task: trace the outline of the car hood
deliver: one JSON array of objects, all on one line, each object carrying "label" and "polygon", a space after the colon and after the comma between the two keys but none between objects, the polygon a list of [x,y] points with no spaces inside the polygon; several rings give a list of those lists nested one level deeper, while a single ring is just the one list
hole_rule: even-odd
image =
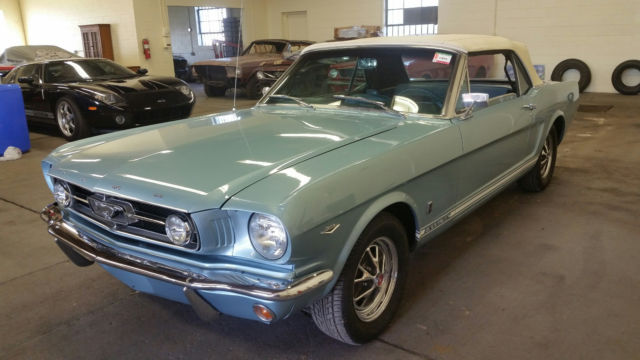
[{"label": "car hood", "polygon": [[281,106],[260,106],[247,110],[204,116],[165,124],[119,132],[78,141],[58,148],[44,162],[52,165],[49,174],[97,192],[109,193],[190,212],[221,207],[227,199],[252,184],[274,173],[292,167],[305,160],[362,139],[394,128],[398,122],[398,117],[380,112],[368,112],[366,117],[356,110],[328,110],[311,110]]},{"label": "car hood", "polygon": [[224,66],[236,66],[236,60],[239,66],[254,65],[258,65],[266,61],[272,61],[275,59],[282,58],[282,54],[251,54],[238,57],[223,58],[203,61],[197,62],[192,65],[197,66],[203,65]]},{"label": "car hood", "polygon": [[100,91],[108,90],[119,95],[125,95],[131,93],[152,91],[165,90],[174,90],[176,86],[183,85],[181,81],[175,78],[170,77],[148,76],[135,76],[137,77],[123,79],[105,80],[68,84],[69,87],[76,89],[89,89],[87,90],[102,92]]}]

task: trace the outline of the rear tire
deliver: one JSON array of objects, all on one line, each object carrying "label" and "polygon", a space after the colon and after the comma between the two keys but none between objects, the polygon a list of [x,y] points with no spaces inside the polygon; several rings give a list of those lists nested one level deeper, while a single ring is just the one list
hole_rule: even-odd
[{"label": "rear tire", "polygon": [[219,97],[224,96],[226,92],[226,88],[224,87],[218,87],[205,84],[204,83],[204,88],[205,94],[209,97]]},{"label": "rear tire", "polygon": [[252,76],[247,83],[246,88],[246,94],[248,99],[260,99],[262,96],[262,90],[264,87],[257,78],[256,76]]},{"label": "rear tire", "polygon": [[91,130],[78,107],[72,99],[68,97],[62,97],[57,101],[55,109],[55,114],[58,127],[62,135],[66,140],[71,141],[87,137],[91,135]]},{"label": "rear tire", "polygon": [[555,128],[553,128],[549,131],[535,166],[521,178],[518,181],[519,186],[524,190],[528,192],[539,192],[545,189],[550,182],[553,175],[555,166],[557,149],[557,137]]},{"label": "rear tire", "polygon": [[408,254],[408,240],[404,228],[398,219],[390,214],[383,212],[374,218],[359,237],[346,262],[340,277],[331,292],[311,305],[311,315],[318,328],[330,337],[349,344],[362,344],[374,339],[383,332],[390,323],[400,304],[406,281]]}]

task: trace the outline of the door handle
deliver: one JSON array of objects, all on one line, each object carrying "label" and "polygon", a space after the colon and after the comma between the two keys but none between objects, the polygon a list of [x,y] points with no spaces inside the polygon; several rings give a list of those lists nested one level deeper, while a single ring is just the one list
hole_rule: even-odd
[{"label": "door handle", "polygon": [[536,105],[534,104],[525,104],[527,105],[523,105],[522,108],[523,109],[531,110],[532,111],[536,109]]}]

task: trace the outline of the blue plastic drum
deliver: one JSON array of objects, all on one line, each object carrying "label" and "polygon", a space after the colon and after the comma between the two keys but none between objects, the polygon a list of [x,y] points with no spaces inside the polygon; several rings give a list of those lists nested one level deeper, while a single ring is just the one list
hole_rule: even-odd
[{"label": "blue plastic drum", "polygon": [[12,146],[19,148],[23,152],[30,150],[30,145],[29,134],[25,114],[23,99],[20,86],[16,84],[2,84],[0,87],[0,157],[7,147]]}]

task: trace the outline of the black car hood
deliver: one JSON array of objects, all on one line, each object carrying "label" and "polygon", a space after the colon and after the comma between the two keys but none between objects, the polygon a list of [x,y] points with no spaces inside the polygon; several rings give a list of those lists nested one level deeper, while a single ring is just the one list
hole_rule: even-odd
[{"label": "black car hood", "polygon": [[105,89],[120,95],[126,95],[130,93],[145,92],[163,90],[173,90],[177,86],[185,84],[178,79],[170,77],[148,76],[137,76],[131,78],[107,80],[96,80],[88,82],[68,84],[70,87],[77,88],[87,89],[96,91],[100,91]]}]

